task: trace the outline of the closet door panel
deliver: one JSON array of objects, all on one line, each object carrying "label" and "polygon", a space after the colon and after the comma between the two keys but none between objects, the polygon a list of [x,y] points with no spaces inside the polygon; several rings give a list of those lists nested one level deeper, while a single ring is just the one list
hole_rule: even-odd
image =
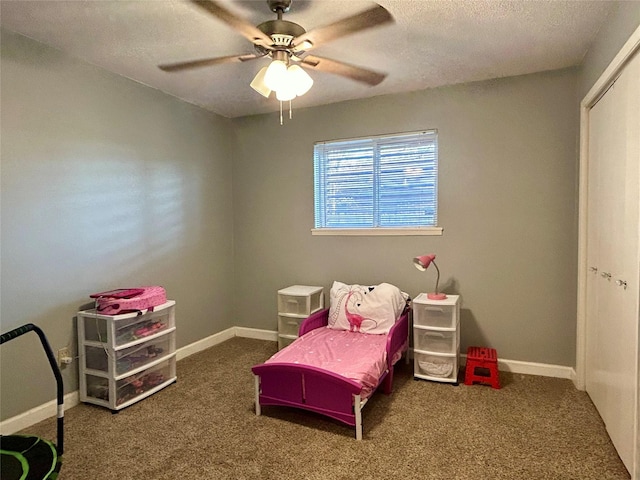
[{"label": "closet door panel", "polygon": [[640,58],[637,54],[624,70],[620,77],[591,110],[590,117],[587,256],[589,263],[597,263],[598,275],[589,275],[587,281],[587,390],[602,417],[618,453],[631,473],[634,468],[634,457],[637,447],[636,440],[638,393],[638,306],[640,269],[638,247],[639,219],[640,107]]},{"label": "closet door panel", "polygon": [[640,156],[640,57],[638,53],[628,66],[615,84],[614,98],[616,107],[623,122],[617,133],[616,146],[614,152],[619,164],[615,171],[615,183],[618,187],[615,196],[613,242],[616,252],[612,262],[611,299],[616,332],[625,340],[615,347],[617,353],[612,366],[619,377],[613,384],[611,407],[616,413],[607,425],[611,438],[627,468],[632,471],[636,447],[636,426],[638,379],[638,310],[639,288],[638,281],[640,270],[638,251],[639,214],[640,192],[638,188]]},{"label": "closet door panel", "polygon": [[608,120],[606,110],[607,104],[600,101],[591,110],[589,120],[589,152],[587,202],[587,263],[588,271],[587,278],[586,335],[586,389],[604,421],[606,414],[606,399],[607,395],[606,382],[607,377],[601,340],[605,323],[599,321],[600,300],[598,294],[601,282],[602,267],[601,254],[602,235],[606,232],[606,227],[600,223],[604,217],[601,212],[601,202],[602,190],[601,169],[602,159],[606,153],[606,139],[604,135],[596,135],[595,133],[604,130]]}]

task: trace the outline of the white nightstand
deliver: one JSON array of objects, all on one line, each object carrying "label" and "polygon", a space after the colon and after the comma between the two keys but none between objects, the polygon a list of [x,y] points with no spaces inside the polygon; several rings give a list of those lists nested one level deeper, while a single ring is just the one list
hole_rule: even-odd
[{"label": "white nightstand", "polygon": [[459,322],[460,300],[459,295],[449,295],[445,300],[434,300],[428,299],[426,294],[421,293],[413,301],[413,326],[414,378],[458,384],[460,337]]},{"label": "white nightstand", "polygon": [[298,333],[301,322],[310,315],[320,310],[324,307],[324,296],[323,287],[317,286],[312,286],[294,285],[278,291],[278,349],[281,349],[291,343],[298,337]]}]

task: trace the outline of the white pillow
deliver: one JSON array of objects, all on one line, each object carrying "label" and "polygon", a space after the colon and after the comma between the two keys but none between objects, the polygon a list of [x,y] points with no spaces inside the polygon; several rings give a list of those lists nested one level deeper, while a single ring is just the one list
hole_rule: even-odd
[{"label": "white pillow", "polygon": [[330,309],[328,323],[328,327],[333,329],[353,331],[374,334],[387,334],[406,306],[408,295],[391,284],[385,283],[375,286],[348,285],[340,282],[334,281],[330,291]]}]

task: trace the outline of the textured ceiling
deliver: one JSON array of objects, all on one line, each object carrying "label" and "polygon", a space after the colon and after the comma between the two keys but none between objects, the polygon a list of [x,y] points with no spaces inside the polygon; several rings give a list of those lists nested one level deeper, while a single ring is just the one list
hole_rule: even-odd
[{"label": "textured ceiling", "polygon": [[[606,1],[514,0],[379,0],[393,16],[395,23],[351,35],[314,49],[312,53],[390,74],[382,83],[373,87],[322,72],[310,72],[316,82],[310,92],[294,101],[294,107],[321,105],[346,100],[562,68],[580,64],[599,28],[617,2]],[[242,63],[223,64],[184,72],[167,73],[157,69],[158,64],[253,52],[252,45],[233,29],[189,3],[175,0],[50,0],[44,1],[0,0],[0,20],[2,27],[50,45],[71,55],[227,117],[235,117],[278,110],[278,102],[273,98],[265,99],[248,86],[256,72],[267,63],[266,59]],[[357,0],[293,0],[291,10],[283,18],[301,25],[308,31],[370,8],[374,2]],[[225,6],[255,25],[275,17],[264,0],[228,0]]]}]

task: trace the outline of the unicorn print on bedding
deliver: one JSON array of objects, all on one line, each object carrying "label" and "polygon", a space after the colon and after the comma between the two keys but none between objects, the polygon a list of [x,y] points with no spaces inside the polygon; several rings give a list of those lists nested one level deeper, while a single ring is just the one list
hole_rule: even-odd
[{"label": "unicorn print on bedding", "polygon": [[407,304],[409,296],[391,284],[385,283],[372,286],[350,285],[335,281],[330,289],[330,308],[328,322],[328,327],[332,329],[363,333],[378,334],[387,334]]},{"label": "unicorn print on bedding", "polygon": [[348,309],[349,302],[354,292],[351,290],[348,291],[347,297],[344,303],[344,307],[345,315],[350,325],[350,331],[358,332],[361,331],[362,325],[364,321],[369,321],[374,323],[374,329],[376,325],[377,327],[377,322],[371,318],[367,318],[362,316],[357,313],[351,312]]}]

